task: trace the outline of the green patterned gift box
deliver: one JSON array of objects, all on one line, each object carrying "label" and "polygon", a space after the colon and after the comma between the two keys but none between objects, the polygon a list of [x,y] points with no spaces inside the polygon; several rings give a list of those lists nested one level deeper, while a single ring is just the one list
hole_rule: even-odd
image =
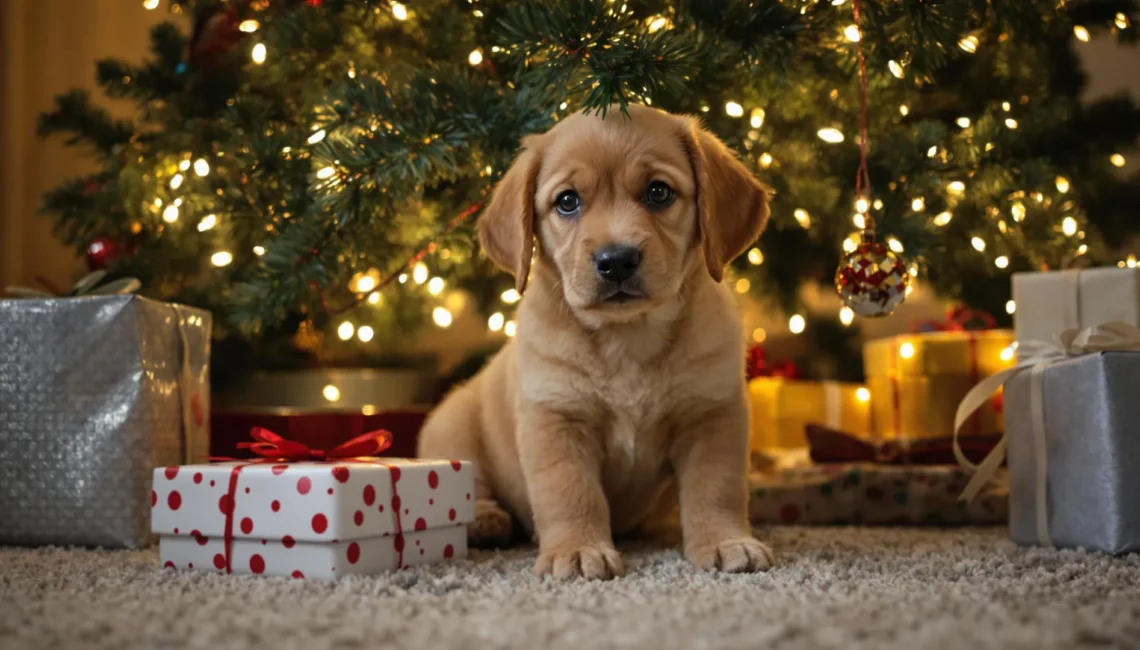
[{"label": "green patterned gift box", "polygon": [[750,478],[751,499],[750,516],[754,523],[822,525],[967,525],[1004,524],[1008,517],[1008,484],[1004,472],[971,503],[959,501],[959,497],[971,474],[957,466],[898,466],[861,463],[810,466],[787,469],[772,473],[753,473]]}]

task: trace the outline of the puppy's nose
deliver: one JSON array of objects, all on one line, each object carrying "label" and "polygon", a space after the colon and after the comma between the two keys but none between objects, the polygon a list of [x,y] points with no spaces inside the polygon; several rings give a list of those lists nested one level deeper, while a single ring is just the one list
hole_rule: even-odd
[{"label": "puppy's nose", "polygon": [[613,244],[609,244],[596,250],[593,257],[596,271],[599,277],[610,282],[619,283],[632,277],[636,272],[641,260],[640,252],[636,247]]}]

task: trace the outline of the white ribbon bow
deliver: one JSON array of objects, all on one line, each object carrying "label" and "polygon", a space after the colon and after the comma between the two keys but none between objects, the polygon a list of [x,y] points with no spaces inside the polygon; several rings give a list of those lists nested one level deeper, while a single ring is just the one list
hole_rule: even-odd
[{"label": "white ribbon bow", "polygon": [[1045,368],[1063,359],[1105,351],[1140,350],[1140,329],[1125,322],[1109,322],[1082,330],[1068,329],[1062,332],[1055,343],[1040,341],[1029,341],[1019,345],[1018,353],[1021,360],[1013,367],[986,378],[967,393],[957,409],[953,437],[953,452],[959,464],[975,472],[959,499],[970,501],[989,482],[1005,458],[1006,446],[1005,435],[980,464],[975,465],[964,456],[959,441],[959,431],[972,414],[984,404],[996,390],[1015,376],[1025,371],[1031,371],[1030,413],[1037,454],[1036,492],[1037,532],[1039,541],[1046,546],[1053,546],[1048,530],[1046,490],[1047,468],[1047,457],[1043,395],[1043,372]]}]

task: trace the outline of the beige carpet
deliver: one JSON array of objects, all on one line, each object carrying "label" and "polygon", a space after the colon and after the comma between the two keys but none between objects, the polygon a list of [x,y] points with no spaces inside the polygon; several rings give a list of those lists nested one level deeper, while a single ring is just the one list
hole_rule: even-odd
[{"label": "beige carpet", "polygon": [[781,564],[770,573],[757,575],[704,574],[691,568],[675,550],[644,546],[623,548],[630,575],[610,583],[560,583],[531,576],[534,549],[479,553],[462,562],[368,578],[350,577],[338,583],[181,573],[159,569],[154,552],[113,552],[53,549],[0,549],[0,648],[146,648],[465,648],[470,649],[643,647],[655,650],[713,648],[799,649],[804,648],[1140,648],[1140,557],[1113,558],[1084,552],[1021,549],[1008,542],[1003,529],[956,529],[778,528],[759,532],[775,546]]}]

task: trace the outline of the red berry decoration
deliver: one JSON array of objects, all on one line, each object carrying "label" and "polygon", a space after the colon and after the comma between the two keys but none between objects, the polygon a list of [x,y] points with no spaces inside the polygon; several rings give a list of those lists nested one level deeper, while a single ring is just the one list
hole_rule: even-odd
[{"label": "red berry decoration", "polygon": [[835,287],[842,301],[858,315],[864,317],[880,317],[889,315],[905,300],[909,277],[905,262],[885,245],[875,240],[873,234],[866,232],[861,243],[853,251],[842,258],[835,275]]},{"label": "red berry decoration", "polygon": [[86,248],[86,260],[88,269],[92,271],[106,268],[108,264],[118,257],[121,252],[121,247],[113,239],[106,237],[101,237],[92,241]]}]

